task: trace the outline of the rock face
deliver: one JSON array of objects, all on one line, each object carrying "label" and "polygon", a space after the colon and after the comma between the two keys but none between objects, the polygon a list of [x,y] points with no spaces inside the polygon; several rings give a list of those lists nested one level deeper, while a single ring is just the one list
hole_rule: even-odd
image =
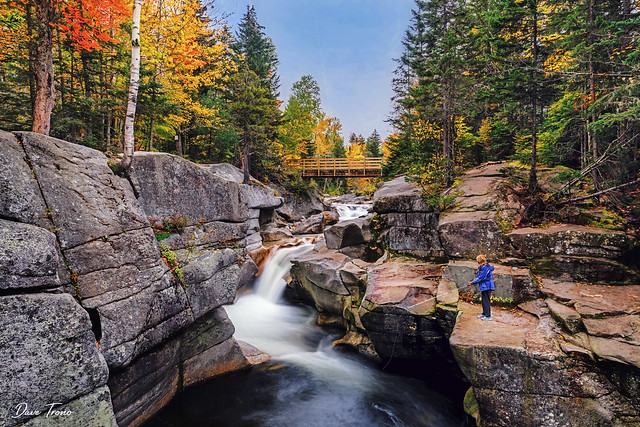
[{"label": "rock face", "polygon": [[383,224],[388,226],[387,238],[390,249],[399,253],[425,257],[442,257],[444,253],[438,234],[437,227],[439,211],[426,203],[418,188],[415,184],[408,181],[402,176],[384,184],[374,195],[373,211],[379,215]]},{"label": "rock face", "polygon": [[[233,327],[220,306],[234,301],[236,290],[251,280],[258,268],[246,254],[246,247],[261,247],[260,220],[282,204],[273,191],[260,185],[242,185],[213,173],[216,168],[199,166],[169,154],[135,153],[130,182],[113,174],[104,155],[94,150],[38,134],[0,132],[0,290],[0,322],[8,323],[0,337],[3,390],[8,393],[2,404],[16,405],[24,401],[34,408],[21,417],[0,419],[0,424],[46,425],[54,420],[65,425],[64,414],[34,415],[49,402],[60,402],[56,410],[74,412],[74,423],[92,425],[138,425],[165,404],[177,390],[219,374],[247,367],[247,362],[233,337]],[[181,217],[180,226],[161,236],[154,233],[148,218],[154,218],[157,224]],[[0,417],[6,417],[12,408],[3,408]]]},{"label": "rock face", "polygon": [[[29,420],[32,425],[43,425],[51,420],[46,417],[52,403],[59,403],[53,409],[60,411],[70,411],[67,422],[88,425],[100,419],[103,425],[116,426],[108,388],[104,387],[108,378],[107,365],[97,346],[88,315],[69,294],[36,294],[0,296],[0,385],[3,391],[0,413],[0,424],[8,426],[19,424]],[[33,417],[39,411],[39,417]]]},{"label": "rock face", "polygon": [[473,388],[473,392],[478,403],[482,425],[510,426],[565,425],[569,422],[573,425],[625,425],[639,421],[640,412],[630,397],[621,393],[618,387],[595,367],[593,362],[579,357],[571,357],[572,348],[564,344],[553,331],[554,324],[543,304],[537,318],[522,312],[496,311],[493,322],[483,322],[475,317],[481,311],[478,306],[461,304],[462,315],[459,319],[450,340],[455,357]]}]

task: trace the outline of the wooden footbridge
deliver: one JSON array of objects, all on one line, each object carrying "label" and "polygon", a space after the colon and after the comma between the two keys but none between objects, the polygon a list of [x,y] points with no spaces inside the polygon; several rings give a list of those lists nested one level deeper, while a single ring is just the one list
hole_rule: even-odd
[{"label": "wooden footbridge", "polygon": [[352,178],[375,177],[380,176],[383,162],[383,158],[361,158],[357,159],[341,158],[325,158],[319,159],[305,159],[288,161],[286,166],[288,170],[296,170],[301,172],[302,177],[337,177]]}]

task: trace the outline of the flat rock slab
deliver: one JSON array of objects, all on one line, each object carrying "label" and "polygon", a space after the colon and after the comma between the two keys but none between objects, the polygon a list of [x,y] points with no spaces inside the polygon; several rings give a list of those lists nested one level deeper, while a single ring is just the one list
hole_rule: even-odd
[{"label": "flat rock slab", "polygon": [[617,286],[597,285],[591,285],[580,283],[555,281],[544,278],[541,282],[541,289],[544,294],[568,306],[574,307],[579,314],[584,317],[592,317],[613,316],[623,314],[638,314],[640,310],[640,285]]},{"label": "flat rock slab", "polygon": [[371,311],[378,306],[394,306],[410,313],[423,315],[432,312],[435,308],[435,297],[442,272],[442,266],[440,265],[402,259],[390,261],[369,270],[367,276],[367,288],[362,305],[364,309]]},{"label": "flat rock slab", "polygon": [[472,304],[460,301],[459,308],[461,314],[450,339],[451,346],[468,348],[475,347],[516,348],[524,349],[527,334],[537,328],[539,322],[537,318],[519,310],[513,311],[500,309],[492,306],[492,321],[482,321],[476,317],[482,313],[482,307],[478,304]]},{"label": "flat rock slab", "polygon": [[255,366],[266,362],[270,360],[271,356],[263,352],[250,344],[243,341],[237,340],[238,344],[243,354],[251,366]]},{"label": "flat rock slab", "polygon": [[555,255],[586,256],[601,257],[613,259],[621,257],[634,246],[635,240],[625,233],[620,231],[615,231],[576,225],[563,224],[552,226],[544,229],[538,228],[523,228],[512,231],[506,237],[519,257],[537,257]]}]

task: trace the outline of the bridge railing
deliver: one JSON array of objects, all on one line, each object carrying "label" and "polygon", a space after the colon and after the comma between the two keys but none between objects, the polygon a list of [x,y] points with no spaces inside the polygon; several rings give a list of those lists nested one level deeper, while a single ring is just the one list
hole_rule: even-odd
[{"label": "bridge railing", "polygon": [[307,177],[371,177],[380,175],[383,163],[383,158],[372,158],[360,158],[356,159],[340,158],[305,159],[289,161],[287,164],[287,170],[297,170],[301,172],[302,176]]}]

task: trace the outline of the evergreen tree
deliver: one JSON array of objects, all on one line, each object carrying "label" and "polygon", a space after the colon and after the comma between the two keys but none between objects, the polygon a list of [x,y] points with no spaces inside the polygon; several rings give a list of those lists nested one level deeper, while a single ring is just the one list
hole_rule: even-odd
[{"label": "evergreen tree", "polygon": [[366,147],[365,156],[370,157],[381,157],[381,139],[379,134],[375,128],[371,135],[366,141]]},{"label": "evergreen tree", "polygon": [[237,53],[244,55],[244,60],[248,68],[257,75],[260,80],[269,90],[271,95],[274,99],[278,97],[279,79],[276,73],[278,61],[274,44],[264,33],[264,27],[257,22],[257,15],[254,6],[247,6],[247,11],[239,25],[239,29],[236,35],[237,42],[232,46]]}]

